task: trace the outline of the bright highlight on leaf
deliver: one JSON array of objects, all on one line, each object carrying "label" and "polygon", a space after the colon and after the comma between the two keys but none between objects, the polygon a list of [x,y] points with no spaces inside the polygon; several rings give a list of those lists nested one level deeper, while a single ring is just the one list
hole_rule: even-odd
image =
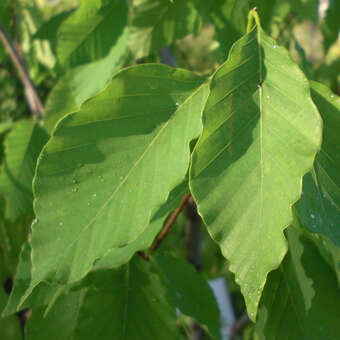
[{"label": "bright highlight on leaf", "polygon": [[[309,94],[309,83],[285,50],[263,32],[256,13],[251,11],[249,32],[233,46],[228,59],[214,75],[210,85],[210,94],[203,115],[204,129],[193,154],[190,178],[191,189],[201,215],[215,241],[219,243],[223,253],[230,263],[230,269],[234,274],[244,296],[250,318],[255,321],[257,307],[268,272],[278,267],[287,249],[283,231],[292,221],[291,205],[300,197],[302,176],[312,167],[314,157],[321,144],[321,120]],[[256,25],[252,28],[252,18],[256,18]]]}]

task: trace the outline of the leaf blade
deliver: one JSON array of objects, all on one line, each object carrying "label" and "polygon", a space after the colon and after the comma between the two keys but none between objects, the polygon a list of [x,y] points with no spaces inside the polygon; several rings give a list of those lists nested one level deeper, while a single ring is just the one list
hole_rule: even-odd
[{"label": "leaf blade", "polygon": [[[292,221],[291,205],[298,200],[301,190],[301,178],[312,165],[314,157],[321,142],[321,121],[310,97],[308,83],[303,74],[291,60],[287,52],[266,35],[257,25],[233,46],[228,60],[215,74],[211,83],[211,92],[203,116],[204,126],[203,133],[195,149],[190,174],[190,187],[199,211],[213,238],[220,244],[223,254],[230,262],[230,270],[234,272],[245,299],[250,319],[255,320],[257,307],[268,272],[276,268],[280,263],[287,249],[283,231]],[[310,125],[311,132],[305,132],[306,120]],[[280,83],[286,84],[284,89]]]},{"label": "leaf blade", "polygon": [[[41,155],[34,183],[35,197],[35,210],[38,222],[33,229],[31,237],[33,266],[32,277],[34,284],[43,280],[63,282],[69,282],[81,279],[91,268],[95,260],[101,258],[110,249],[123,246],[132,242],[142,233],[147,226],[152,212],[165,201],[171,189],[182,181],[188,168],[190,155],[189,142],[200,134],[201,128],[200,114],[203,108],[208,92],[207,86],[202,84],[202,79],[192,73],[152,64],[128,68],[117,74],[108,88],[98,96],[84,105],[79,113],[70,114],[61,121]],[[55,214],[47,213],[49,204],[54,204]],[[74,209],[82,209],[82,214],[74,214]],[[64,247],[63,255],[59,252],[60,247]],[[101,237],[96,237],[95,228]],[[68,201],[74,204],[64,204]]]}]

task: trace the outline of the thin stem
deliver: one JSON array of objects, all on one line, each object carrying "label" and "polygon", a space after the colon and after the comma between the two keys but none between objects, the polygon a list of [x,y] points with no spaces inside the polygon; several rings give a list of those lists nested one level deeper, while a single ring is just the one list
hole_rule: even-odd
[{"label": "thin stem", "polygon": [[186,194],[183,198],[180,204],[176,210],[173,213],[169,219],[161,233],[158,235],[157,239],[153,245],[151,249],[154,251],[155,250],[159,247],[161,243],[166,236],[170,229],[174,223],[177,217],[182,210],[183,208],[186,204],[189,198],[191,197],[190,194]]},{"label": "thin stem", "polygon": [[0,38],[8,53],[19,75],[25,89],[25,93],[28,105],[33,114],[36,116],[39,121],[43,118],[44,109],[39,97],[23,61],[19,56],[9,36],[8,35],[6,30],[0,20]]}]

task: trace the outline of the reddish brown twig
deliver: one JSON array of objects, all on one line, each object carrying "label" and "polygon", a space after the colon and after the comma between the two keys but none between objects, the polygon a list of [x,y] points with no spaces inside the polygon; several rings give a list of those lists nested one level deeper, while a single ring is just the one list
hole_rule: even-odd
[{"label": "reddish brown twig", "polygon": [[155,250],[158,248],[165,237],[174,223],[177,217],[183,208],[186,204],[189,198],[191,197],[190,194],[186,194],[183,198],[180,204],[170,217],[164,228],[158,236],[156,240],[151,249],[154,251]]},{"label": "reddish brown twig", "polygon": [[138,251],[137,254],[142,258],[147,261],[149,261],[150,260],[148,256],[142,251]]},{"label": "reddish brown twig", "polygon": [[44,110],[42,104],[35,88],[28,72],[25,66],[23,61],[18,54],[11,41],[8,35],[6,30],[0,20],[0,38],[8,53],[17,71],[24,86],[26,98],[31,111],[39,120],[42,119]]}]

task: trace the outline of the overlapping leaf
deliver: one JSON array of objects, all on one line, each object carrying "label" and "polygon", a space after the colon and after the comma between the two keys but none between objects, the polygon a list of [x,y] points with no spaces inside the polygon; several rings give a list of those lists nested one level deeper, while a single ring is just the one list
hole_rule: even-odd
[{"label": "overlapping leaf", "polygon": [[177,39],[183,38],[186,35],[194,32],[199,24],[199,17],[192,1],[172,0],[135,0],[133,3],[133,19],[131,29],[131,33],[130,46],[135,58],[140,58],[154,52],[158,53],[161,48],[171,44]]},{"label": "overlapping leaf", "polygon": [[321,258],[312,242],[305,238],[297,229],[288,228],[289,251],[280,268],[269,274],[268,282],[264,290],[256,326],[256,339],[299,340],[303,339],[314,340],[326,339],[331,340],[337,340],[340,334],[339,317],[340,291],[334,274],[325,261]]},{"label": "overlapping leaf", "polygon": [[235,41],[241,37],[246,28],[247,22],[247,17],[249,9],[249,5],[248,1],[230,0],[217,0],[213,1],[195,0],[195,3],[198,10],[203,19],[208,21],[214,24],[216,33],[216,40],[219,42],[221,51],[223,55],[223,60],[227,55],[230,48]]},{"label": "overlapping leaf", "polygon": [[303,74],[289,56],[287,52],[266,35],[257,24],[254,28],[233,46],[228,60],[213,76],[210,87],[211,91],[203,116],[204,129],[193,155],[190,184],[192,193],[198,205],[198,209],[214,239],[220,244],[223,254],[230,262],[230,268],[240,286],[246,302],[249,315],[254,320],[256,315],[257,305],[266,280],[267,273],[279,265],[287,249],[283,231],[292,221],[291,206],[299,197],[301,190],[301,178],[312,166],[315,154],[320,146],[321,140],[321,120],[309,94],[309,85]]},{"label": "overlapping leaf", "polygon": [[296,206],[298,214],[303,224],[309,231],[322,234],[326,236],[336,245],[340,248],[340,142],[340,98],[323,85],[312,81],[312,98],[319,110],[324,122],[322,147],[315,161],[313,171],[304,177],[303,186],[303,193],[302,197]]},{"label": "overlapping leaf", "polygon": [[158,254],[153,258],[159,273],[165,281],[175,303],[182,313],[192,317],[200,324],[205,326],[214,339],[221,339],[221,334],[220,315],[215,298],[208,284],[200,274],[196,272],[193,266],[183,260],[177,259],[168,255]]},{"label": "overlapping leaf", "polygon": [[31,121],[22,121],[17,123],[6,137],[5,142],[5,159],[3,163],[0,178],[0,194],[5,198],[5,218],[13,221],[23,216],[32,211],[33,196],[32,191],[32,181],[35,169],[36,161],[43,146],[47,141],[47,135],[43,129],[37,124]]},{"label": "overlapping leaf", "polygon": [[128,10],[126,1],[116,0],[90,0],[83,1],[77,11],[70,15],[61,25],[58,32],[58,45],[57,47],[59,60],[62,65],[67,65],[71,67],[91,62],[103,58],[108,54],[127,23]]},{"label": "overlapping leaf", "polygon": [[63,21],[74,11],[72,10],[68,11],[65,11],[58,14],[54,16],[47,21],[46,21],[40,26],[38,30],[33,37],[34,39],[47,40],[48,40],[54,53],[56,54],[57,48],[57,38],[58,30]]},{"label": "overlapping leaf", "polygon": [[[28,338],[45,339],[53,336],[53,339],[97,339],[147,340],[152,339],[177,340],[179,336],[176,321],[175,309],[169,296],[167,287],[161,280],[150,264],[138,258],[116,270],[102,271],[90,275],[84,284],[84,288],[60,298],[47,316],[43,318],[44,310],[33,311],[32,317],[28,323],[26,334]],[[62,332],[57,331],[62,325]]]},{"label": "overlapping leaf", "polygon": [[190,159],[189,143],[201,133],[201,115],[208,93],[207,85],[202,85],[202,78],[189,72],[169,68],[161,65],[151,64],[128,68],[117,74],[105,91],[93,99],[84,104],[80,112],[66,116],[59,124],[49,142],[42,152],[34,182],[36,223],[32,229],[31,241],[32,249],[32,282],[34,286],[42,280],[68,282],[80,279],[90,270],[94,262],[108,253],[111,249],[124,246],[134,241],[148,226],[151,214],[167,199],[170,191],[184,179]]},{"label": "overlapping leaf", "polygon": [[125,29],[112,48],[107,56],[100,60],[84,65],[76,67],[68,72],[62,77],[51,91],[46,102],[44,123],[47,130],[51,132],[58,120],[67,114],[78,111],[82,103],[100,92],[108,83],[114,74],[122,64],[128,48],[128,29]]}]

